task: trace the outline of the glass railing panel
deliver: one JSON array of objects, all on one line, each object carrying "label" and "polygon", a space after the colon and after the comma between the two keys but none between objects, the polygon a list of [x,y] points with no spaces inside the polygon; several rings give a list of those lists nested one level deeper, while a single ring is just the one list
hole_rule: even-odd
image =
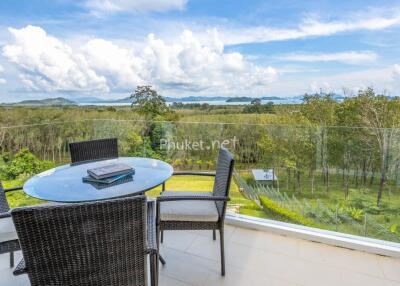
[{"label": "glass railing panel", "polygon": [[[307,126],[251,124],[236,124],[177,122],[157,122],[121,120],[85,120],[72,122],[0,128],[0,177],[6,186],[21,184],[30,176],[45,169],[69,162],[68,142],[111,137],[119,138],[120,156],[135,156],[155,158],[169,162],[175,170],[212,171],[216,168],[216,159],[220,146],[225,146],[234,153],[236,162],[229,206],[229,212],[264,218],[396,242],[400,242],[400,151],[400,129],[383,129]],[[212,177],[180,177],[176,176],[167,181],[167,188],[173,190],[200,191],[211,191],[213,183]],[[20,193],[12,198],[14,205],[28,205],[36,202]],[[148,194],[158,195],[159,189]]]}]

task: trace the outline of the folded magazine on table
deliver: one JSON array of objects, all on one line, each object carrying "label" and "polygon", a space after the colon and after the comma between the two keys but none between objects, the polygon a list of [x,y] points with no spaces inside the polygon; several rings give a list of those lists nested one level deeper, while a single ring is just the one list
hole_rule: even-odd
[{"label": "folded magazine on table", "polygon": [[115,164],[111,164],[91,169],[88,169],[87,172],[90,176],[91,177],[98,180],[108,178],[115,177],[120,175],[133,174],[131,173],[135,171],[134,170],[131,166],[121,163],[117,163]]},{"label": "folded magazine on table", "polygon": [[86,182],[91,182],[105,184],[110,184],[117,181],[129,176],[131,176],[135,173],[134,170],[130,170],[132,171],[126,173],[114,176],[101,179],[97,179],[91,176],[87,176],[82,178],[83,181]]}]

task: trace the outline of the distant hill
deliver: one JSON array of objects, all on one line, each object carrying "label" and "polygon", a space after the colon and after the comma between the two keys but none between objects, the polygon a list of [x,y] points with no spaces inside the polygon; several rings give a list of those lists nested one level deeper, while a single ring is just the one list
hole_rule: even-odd
[{"label": "distant hill", "polygon": [[88,96],[89,97],[80,97],[75,99],[76,102],[79,103],[87,103],[102,102],[106,100],[100,99],[102,98]]},{"label": "distant hill", "polygon": [[285,98],[273,96],[268,97],[268,96],[266,97],[261,97],[261,100],[286,100],[290,98]]},{"label": "distant hill", "polygon": [[[14,103],[2,103],[0,105],[5,106],[74,106],[82,104],[86,105],[89,104],[97,105],[95,104],[111,105],[117,103],[131,103],[132,99],[128,97],[116,99],[100,99],[102,98],[87,96],[89,97],[76,97],[73,101],[62,97],[53,98],[49,98],[41,100],[25,100]],[[164,97],[167,102],[179,102],[183,103],[188,102],[211,102],[215,101],[231,103],[239,102],[248,103],[257,98],[258,98],[264,101],[282,101],[282,103],[301,103],[304,96],[303,95],[299,96],[285,97],[270,96],[258,97],[237,97],[215,96],[190,96],[177,98],[173,97]],[[344,97],[338,94],[333,94],[333,99],[337,101],[342,101]]]},{"label": "distant hill", "polygon": [[249,97],[232,97],[234,98],[230,98],[225,101],[227,102],[250,102],[255,98]]},{"label": "distant hill", "polygon": [[56,97],[58,98],[49,98],[41,100],[24,100],[20,102],[12,103],[4,103],[0,105],[7,106],[73,106],[77,105],[77,103],[73,101],[60,97]]}]

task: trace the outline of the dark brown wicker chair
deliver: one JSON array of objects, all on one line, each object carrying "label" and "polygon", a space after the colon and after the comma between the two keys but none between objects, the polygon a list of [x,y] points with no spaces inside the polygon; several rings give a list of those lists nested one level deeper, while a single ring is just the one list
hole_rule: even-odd
[{"label": "dark brown wicker chair", "polygon": [[5,193],[13,191],[23,189],[20,187],[9,189],[3,189],[1,182],[0,183],[0,254],[10,253],[10,267],[14,267],[14,251],[20,250],[19,241],[18,243],[18,238],[11,216],[10,212],[10,208],[6,199]]},{"label": "dark brown wicker chair", "polygon": [[118,142],[117,138],[108,138],[106,139],[102,139],[86,141],[77,142],[69,143],[69,146],[71,158],[71,163],[73,164],[82,163],[86,161],[117,158],[118,156]]},{"label": "dark brown wicker chair", "polygon": [[[148,204],[144,196],[138,196],[112,200],[66,205],[53,205],[18,208],[11,211],[20,242],[21,247],[24,258],[18,265],[14,272],[16,276],[27,272],[32,286],[55,285],[119,285],[147,285],[147,254],[151,254],[151,278],[155,277],[157,266],[156,260],[155,229],[149,230],[147,226],[147,220],[156,218],[148,209]],[[152,279],[152,285],[156,285],[157,281]],[[150,209],[154,207],[149,202]]]},{"label": "dark brown wicker chair", "polygon": [[216,239],[215,231],[219,230],[220,235],[221,265],[221,275],[225,276],[224,238],[224,222],[227,202],[229,199],[229,192],[234,163],[233,155],[226,148],[221,148],[218,158],[216,173],[203,173],[183,172],[175,173],[175,175],[190,175],[215,176],[213,191],[212,193],[198,192],[177,192],[165,191],[165,185],[163,191],[157,199],[157,241],[159,244],[160,238],[165,230],[213,230],[213,238]]}]

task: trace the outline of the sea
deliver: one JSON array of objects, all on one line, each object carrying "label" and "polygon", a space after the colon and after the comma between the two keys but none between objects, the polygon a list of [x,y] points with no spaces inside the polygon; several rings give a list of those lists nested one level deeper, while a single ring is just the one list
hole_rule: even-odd
[{"label": "sea", "polygon": [[[228,102],[221,100],[222,101],[215,100],[217,101],[185,101],[181,103],[186,104],[199,104],[220,105],[247,105],[251,103],[249,102]],[[89,103],[91,102],[85,103],[87,102],[83,103],[78,103],[78,105],[83,106],[127,106],[132,105],[129,103],[123,103],[101,102],[97,102]],[[293,98],[287,98],[289,99],[273,100],[262,100],[262,104],[265,104],[269,102],[273,102],[275,104],[298,104],[302,102],[302,100],[301,99]],[[167,105],[172,105],[173,102],[167,102]]]}]

